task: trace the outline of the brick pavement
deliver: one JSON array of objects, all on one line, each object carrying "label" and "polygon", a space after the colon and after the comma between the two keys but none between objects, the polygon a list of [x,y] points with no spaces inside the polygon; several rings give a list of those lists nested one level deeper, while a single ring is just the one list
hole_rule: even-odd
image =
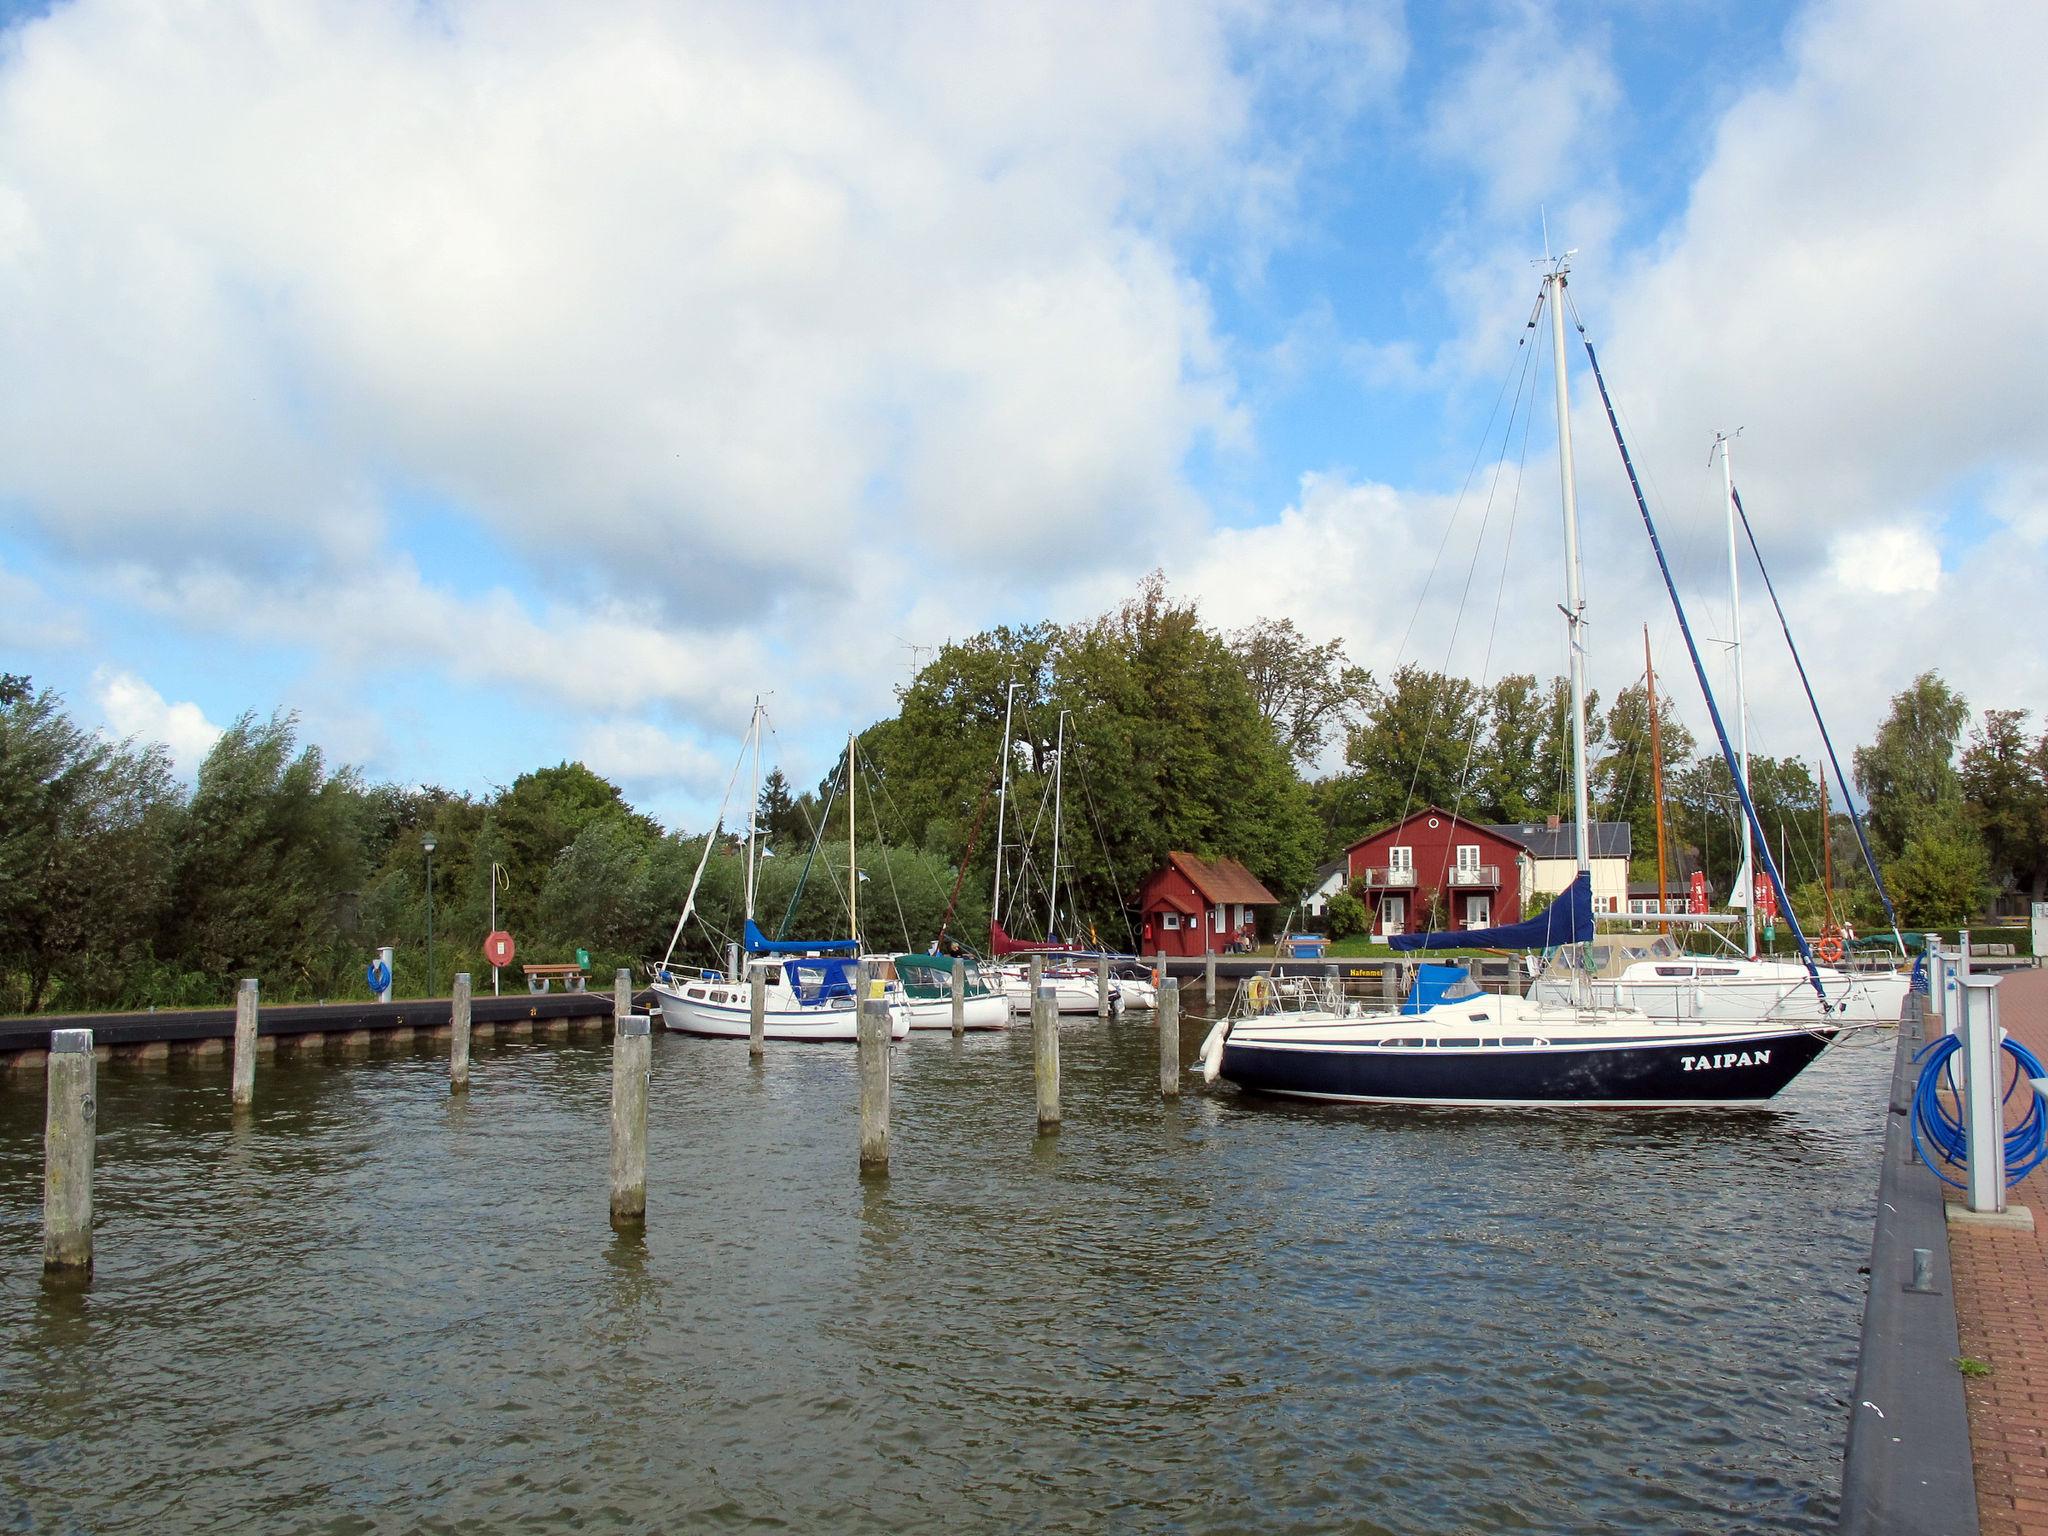
[{"label": "brick pavement", "polygon": [[[1949,1226],[1949,1238],[1960,1346],[1964,1355],[1989,1362],[1991,1374],[1964,1379],[1982,1536],[2048,1536],[2048,1166],[2029,1175],[2008,1199],[2032,1207],[2036,1223],[2033,1232]],[[2017,1040],[2048,1062],[2048,969],[2009,972],[1999,987],[2001,1023]]]}]

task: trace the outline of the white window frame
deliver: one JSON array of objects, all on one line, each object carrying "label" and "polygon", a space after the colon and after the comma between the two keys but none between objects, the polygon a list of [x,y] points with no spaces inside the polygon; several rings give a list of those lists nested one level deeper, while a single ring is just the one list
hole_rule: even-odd
[{"label": "white window frame", "polygon": [[1180,916],[1177,912],[1168,911],[1162,914],[1162,929],[1166,931],[1178,931],[1181,925]]},{"label": "white window frame", "polygon": [[1481,845],[1473,844],[1458,844],[1455,848],[1455,866],[1458,871],[1476,875],[1481,867]]},{"label": "white window frame", "polygon": [[1220,905],[1212,907],[1213,931],[1221,935],[1225,930],[1226,917],[1224,907]]},{"label": "white window frame", "polygon": [[1467,897],[1465,927],[1470,928],[1481,928],[1491,926],[1492,921],[1491,908],[1491,896],[1487,893],[1480,893]]},{"label": "white window frame", "polygon": [[1388,849],[1388,860],[1387,867],[1390,874],[1399,872],[1412,875],[1414,869],[1413,850],[1412,845],[1390,845]]}]

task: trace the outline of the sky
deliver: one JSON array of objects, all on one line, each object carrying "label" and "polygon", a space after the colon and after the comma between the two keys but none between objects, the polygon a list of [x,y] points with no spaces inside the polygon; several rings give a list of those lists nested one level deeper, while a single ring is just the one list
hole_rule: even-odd
[{"label": "sky", "polygon": [[[941,644],[997,623],[1084,619],[1124,599],[1153,568],[1222,629],[1282,616],[1384,677],[1407,661],[1481,678],[1562,670],[1562,536],[1549,326],[1528,330],[1546,253],[1569,260],[1573,321],[1597,347],[1714,682],[1733,723],[1729,576],[1716,433],[1736,433],[1734,472],[1838,740],[1868,741],[1892,694],[1932,667],[1980,707],[2048,711],[2038,620],[2048,561],[2048,111],[2031,76],[2048,45],[2040,4],[1328,3],[1306,0],[843,4],[476,0],[0,0],[0,670],[29,673],[108,735],[163,741],[188,777],[224,724],[286,708],[329,757],[379,779],[487,794],[530,768],[580,758],[672,827],[710,822],[757,694],[768,696],[771,757],[806,785]],[[1607,698],[1640,678],[1646,624],[1662,682],[1703,737],[1707,720],[1574,330],[1568,371],[1593,685]],[[1752,746],[1811,759],[1819,745],[1754,568],[1744,569],[1741,614]]]}]

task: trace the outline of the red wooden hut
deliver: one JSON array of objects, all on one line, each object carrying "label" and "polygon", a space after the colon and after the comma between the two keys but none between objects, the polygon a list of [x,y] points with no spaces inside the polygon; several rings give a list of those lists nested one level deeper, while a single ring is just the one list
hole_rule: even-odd
[{"label": "red wooden hut", "polygon": [[1243,865],[1229,858],[1204,859],[1187,852],[1169,852],[1167,864],[1147,877],[1139,889],[1143,927],[1141,950],[1146,954],[1165,953],[1172,956],[1195,956],[1246,946],[1255,936],[1255,906],[1278,904],[1276,899]]},{"label": "red wooden hut", "polygon": [[1369,931],[1379,935],[1425,930],[1431,901],[1440,897],[1443,905],[1442,928],[1479,928],[1518,921],[1522,916],[1521,861],[1528,852],[1520,842],[1433,805],[1351,844],[1346,853],[1349,888],[1358,893],[1370,911]]}]

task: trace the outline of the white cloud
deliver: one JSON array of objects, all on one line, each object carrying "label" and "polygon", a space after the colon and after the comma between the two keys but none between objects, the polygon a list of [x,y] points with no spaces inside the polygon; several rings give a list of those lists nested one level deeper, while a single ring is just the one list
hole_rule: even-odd
[{"label": "white cloud", "polygon": [[83,646],[89,633],[83,614],[73,606],[55,599],[41,584],[27,576],[0,566],[0,647],[29,654],[45,653]]},{"label": "white cloud", "polygon": [[577,756],[588,768],[632,791],[670,791],[679,786],[696,798],[715,804],[732,770],[732,764],[696,742],[665,731],[639,718],[610,718],[588,723],[578,738]]},{"label": "white cloud", "polygon": [[1940,552],[1934,540],[1921,528],[1896,526],[1852,531],[1836,538],[1830,546],[1830,578],[1849,591],[1881,596],[1896,596],[1908,593],[1934,593],[1941,584]]},{"label": "white cloud", "polygon": [[95,671],[91,683],[92,695],[106,722],[109,734],[117,739],[134,738],[144,743],[160,743],[167,747],[178,773],[190,777],[222,734],[222,728],[209,721],[195,702],[168,703],[156,689],[133,673],[102,668]]}]

